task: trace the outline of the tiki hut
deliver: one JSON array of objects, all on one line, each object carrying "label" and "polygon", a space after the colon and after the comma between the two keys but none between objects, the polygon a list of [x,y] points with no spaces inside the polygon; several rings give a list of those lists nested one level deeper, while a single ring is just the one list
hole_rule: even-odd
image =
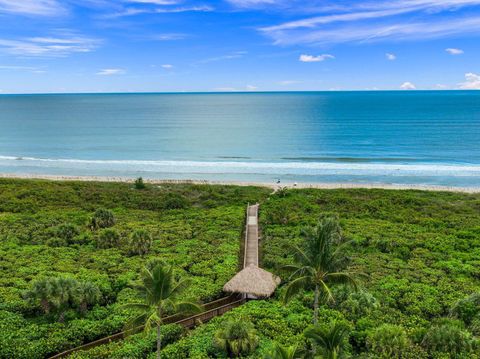
[{"label": "tiki hut", "polygon": [[223,290],[226,292],[249,294],[258,297],[270,297],[274,292],[278,284],[280,284],[280,278],[267,271],[252,264],[251,264],[239,272],[229,281],[224,285]]}]

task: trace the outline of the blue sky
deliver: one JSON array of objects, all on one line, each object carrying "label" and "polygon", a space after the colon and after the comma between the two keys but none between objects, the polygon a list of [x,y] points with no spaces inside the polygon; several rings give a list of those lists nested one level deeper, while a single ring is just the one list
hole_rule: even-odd
[{"label": "blue sky", "polygon": [[282,91],[313,90],[480,89],[480,0],[197,0],[0,0],[0,92],[7,93],[69,92],[192,91]]}]

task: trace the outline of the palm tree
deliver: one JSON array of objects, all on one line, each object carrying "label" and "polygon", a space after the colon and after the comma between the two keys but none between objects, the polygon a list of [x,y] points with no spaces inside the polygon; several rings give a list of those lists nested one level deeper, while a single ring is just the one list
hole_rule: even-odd
[{"label": "palm tree", "polygon": [[56,279],[52,278],[43,278],[34,281],[31,289],[24,293],[24,298],[33,303],[38,301],[40,304],[40,306],[45,314],[49,314],[57,305],[56,284]]},{"label": "palm tree", "polygon": [[226,352],[229,358],[237,357],[242,354],[250,353],[257,347],[259,338],[258,337],[255,329],[252,323],[243,319],[239,319],[237,320],[229,320],[225,322],[221,328],[219,328],[215,334],[214,340],[217,347]]},{"label": "palm tree", "polygon": [[297,359],[302,357],[302,353],[303,351],[299,349],[298,345],[291,346],[287,347],[282,346],[277,343],[276,343],[273,349],[268,353],[264,356],[264,359]]},{"label": "palm tree", "polygon": [[328,327],[318,326],[319,325],[309,328],[305,331],[305,337],[311,339],[313,343],[321,349],[321,359],[336,359],[340,358],[346,345],[348,337],[348,327],[342,323],[334,321]]},{"label": "palm tree", "polygon": [[60,277],[56,279],[56,291],[55,295],[56,297],[57,309],[59,313],[59,322],[64,322],[65,316],[65,311],[69,308],[73,308],[78,301],[78,294],[77,290],[79,283],[74,278],[66,277]]},{"label": "palm tree", "polygon": [[77,298],[80,310],[84,315],[87,310],[89,305],[94,305],[99,301],[101,297],[101,293],[98,287],[92,283],[88,282],[82,282],[78,284],[77,291]]},{"label": "palm tree", "polygon": [[357,273],[345,271],[348,263],[348,258],[345,253],[345,246],[349,243],[344,241],[341,235],[341,229],[337,218],[333,216],[329,216],[321,219],[316,227],[305,229],[303,235],[305,239],[305,244],[303,248],[296,246],[293,247],[294,253],[294,257],[296,264],[284,267],[293,272],[290,278],[293,279],[288,285],[284,297],[284,302],[290,301],[292,297],[304,289],[313,288],[314,292],[314,316],[313,323],[317,325],[318,321],[319,300],[321,295],[328,301],[334,300],[330,286],[337,284],[347,284],[353,286],[356,291],[357,287],[357,282],[355,278]]},{"label": "palm tree", "polygon": [[141,275],[141,284],[138,288],[143,301],[142,302],[126,304],[124,307],[140,311],[140,313],[127,324],[128,328],[135,328],[143,324],[146,332],[156,326],[157,338],[157,359],[161,358],[161,327],[163,323],[162,316],[166,313],[188,314],[202,311],[202,307],[194,303],[180,300],[180,296],[188,287],[190,281],[184,280],[176,281],[174,277],[174,272],[172,267],[168,267],[161,263],[157,262],[155,264],[144,268]]},{"label": "palm tree", "polygon": [[135,255],[143,255],[149,252],[152,245],[152,238],[149,232],[143,229],[139,229],[132,233],[129,243],[129,250],[130,254]]}]

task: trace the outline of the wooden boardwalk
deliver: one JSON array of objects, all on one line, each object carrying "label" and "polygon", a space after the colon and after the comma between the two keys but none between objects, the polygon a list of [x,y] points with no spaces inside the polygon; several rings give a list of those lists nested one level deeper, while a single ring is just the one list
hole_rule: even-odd
[{"label": "wooden boardwalk", "polygon": [[244,269],[250,265],[259,266],[259,259],[258,248],[259,244],[258,217],[258,212],[259,204],[248,206],[247,211],[247,217],[245,235],[245,242],[244,265]]}]

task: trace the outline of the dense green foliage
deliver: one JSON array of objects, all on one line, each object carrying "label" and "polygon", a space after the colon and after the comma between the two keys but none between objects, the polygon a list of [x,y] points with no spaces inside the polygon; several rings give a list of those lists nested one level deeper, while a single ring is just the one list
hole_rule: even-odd
[{"label": "dense green foliage", "polygon": [[[263,235],[262,255],[264,267],[287,279],[290,273],[282,268],[295,262],[291,244],[301,246],[305,239],[302,233],[306,227],[315,226],[319,219],[327,213],[338,215],[345,239],[351,242],[345,252],[350,256],[351,270],[369,275],[362,281],[363,290],[354,293],[341,287],[333,289],[334,303],[323,302],[319,310],[319,322],[328,326],[335,322],[349,324],[348,347],[344,349],[345,356],[363,358],[409,358],[413,359],[432,358],[478,358],[478,314],[480,310],[477,300],[480,287],[480,195],[412,191],[362,190],[311,190],[283,191],[273,196],[262,205],[260,212]],[[276,343],[286,346],[297,345],[309,348],[304,331],[311,324],[313,292],[307,291],[285,307],[276,299],[264,302],[251,302],[206,325],[194,330],[190,336],[166,347],[165,351],[173,358],[187,357],[202,358],[220,356],[212,347],[211,337],[217,327],[227,318],[246,317],[252,321],[260,338],[260,345],[252,357],[257,358],[271,352]],[[462,326],[454,326],[446,318],[450,316],[461,318]],[[278,289],[277,298],[281,298],[286,289],[284,285]],[[447,341],[446,332],[455,340]]]},{"label": "dense green foliage", "polygon": [[[129,183],[61,182],[0,179],[0,358],[42,358],[122,330],[132,312],[121,307],[124,303],[137,301],[137,293],[131,284],[138,280],[142,268],[153,258],[158,258],[175,267],[181,276],[192,280],[186,298],[206,302],[221,297],[223,284],[237,271],[239,247],[246,204],[267,198],[268,190],[249,187],[242,188],[225,186],[177,185],[148,186],[140,191],[133,189]],[[27,300],[23,295],[33,288],[36,281],[45,278],[68,278],[80,283],[89,282],[97,288],[101,293],[96,305],[81,304],[78,300],[62,307],[63,322],[58,321],[60,313],[56,309],[46,316],[38,299]],[[149,252],[142,256],[129,254],[129,240],[137,230],[146,231],[153,238]],[[146,346],[143,339],[134,342]],[[89,293],[91,288],[84,288],[83,292]]]},{"label": "dense green foliage", "polygon": [[[480,310],[480,195],[414,191],[365,190],[286,190],[270,196],[267,189],[185,185],[148,186],[140,191],[127,184],[0,180],[0,358],[39,358],[75,345],[93,340],[121,329],[132,313],[120,309],[121,304],[138,300],[136,292],[128,283],[138,280],[142,266],[155,257],[177,267],[181,276],[193,280],[185,299],[208,301],[221,296],[221,287],[237,269],[240,236],[246,202],[262,201],[259,218],[262,228],[262,266],[282,277],[283,282],[273,299],[262,301],[252,301],[183,335],[178,329],[165,336],[163,358],[223,358],[227,354],[215,344],[214,335],[229,322],[242,318],[251,322],[258,337],[258,345],[249,358],[261,358],[274,353],[277,346],[306,348],[309,353],[315,344],[304,333],[312,323],[314,294],[308,285],[287,306],[281,302],[291,275],[284,267],[295,263],[291,244],[302,247],[305,243],[304,229],[315,227],[325,214],[338,216],[345,241],[349,243],[344,249],[349,261],[348,271],[368,274],[361,282],[361,291],[353,292],[341,285],[332,287],[333,301],[319,300],[318,321],[325,329],[342,322],[348,329],[342,355],[356,358],[479,359]],[[66,276],[96,285],[101,292],[101,300],[84,314],[76,308],[66,310],[64,324],[43,314],[40,305],[28,302],[22,296],[38,278]],[[79,358],[155,358],[155,332],[134,335],[122,342],[107,344],[75,356]],[[119,234],[120,239],[105,247],[96,245],[103,230],[91,228],[94,212],[100,208],[109,209],[116,222],[111,228]],[[143,256],[129,254],[129,241],[133,232],[144,229],[152,237],[152,248]]]}]

